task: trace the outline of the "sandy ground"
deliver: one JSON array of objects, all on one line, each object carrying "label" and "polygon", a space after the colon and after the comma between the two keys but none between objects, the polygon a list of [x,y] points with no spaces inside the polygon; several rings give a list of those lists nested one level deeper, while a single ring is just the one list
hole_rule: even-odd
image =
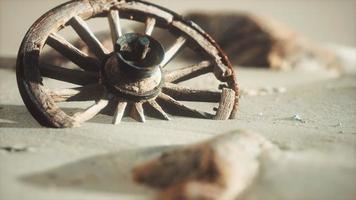
[{"label": "sandy ground", "polygon": [[[285,93],[272,93],[261,96],[242,96],[237,120],[215,121],[176,117],[170,122],[154,119],[148,119],[145,125],[126,118],[119,126],[110,125],[110,117],[100,116],[79,128],[71,129],[52,129],[40,127],[31,116],[24,105],[18,91],[14,72],[8,69],[14,66],[14,58],[0,58],[0,200],[93,200],[141,200],[154,199],[154,192],[146,188],[133,184],[130,172],[133,165],[157,155],[168,149],[194,142],[216,135],[242,129],[258,132],[281,149],[282,155],[275,159],[263,160],[260,174],[253,184],[240,199],[249,200],[351,200],[356,198],[356,75],[346,74],[341,76],[324,70],[308,71],[276,72],[265,69],[237,68],[239,82],[243,91],[252,91],[271,86],[286,88]],[[187,4],[183,1],[155,0],[156,3],[181,13],[197,8],[211,12],[228,11],[248,11],[274,17],[314,40],[356,46],[355,0],[343,0],[283,1],[277,0],[255,1],[236,0],[232,1],[195,0]],[[0,0],[0,55],[14,57],[22,39],[28,28],[41,14],[65,1],[59,0],[44,1],[40,0]],[[352,55],[346,56],[344,65],[348,71],[355,71],[356,67],[348,62],[349,57],[355,63],[355,49]],[[107,30],[107,24],[99,24],[94,31]],[[199,82],[189,83],[198,86],[206,80],[199,78]],[[301,117],[300,121],[293,119],[295,115]],[[342,57],[351,51],[347,51]]]},{"label": "sandy ground", "polygon": [[[176,117],[168,122],[151,118],[145,123],[138,123],[128,119],[116,126],[111,125],[109,117],[101,116],[79,128],[67,129],[52,129],[40,127],[24,106],[18,92],[14,72],[0,68],[0,147],[12,147],[25,151],[11,152],[4,149],[0,151],[0,199],[12,200],[23,199],[33,200],[50,199],[152,199],[155,193],[148,189],[134,184],[131,180],[130,170],[133,165],[158,154],[164,150],[184,144],[195,142],[215,135],[242,129],[258,132],[279,147],[283,153],[281,157],[264,161],[261,173],[253,185],[240,199],[252,200],[263,199],[280,200],[291,199],[330,200],[339,199],[350,200],[356,197],[356,76],[351,74],[339,76],[335,73],[323,70],[309,71],[275,72],[264,69],[249,69],[237,68],[239,82],[243,90],[252,90],[270,86],[283,87],[287,90],[283,93],[272,93],[261,96],[253,96],[243,95],[237,120],[217,121]],[[292,119],[297,114],[302,120]]]}]

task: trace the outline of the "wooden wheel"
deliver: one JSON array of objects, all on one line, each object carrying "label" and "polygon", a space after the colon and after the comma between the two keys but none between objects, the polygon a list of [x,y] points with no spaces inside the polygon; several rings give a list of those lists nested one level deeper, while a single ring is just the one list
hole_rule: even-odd
[{"label": "wooden wheel", "polygon": [[[26,106],[37,121],[44,126],[57,127],[72,127],[77,126],[100,113],[111,113],[113,117],[112,124],[120,123],[122,117],[127,114],[138,121],[145,122],[145,110],[155,113],[157,117],[168,120],[169,116],[165,113],[184,116],[223,120],[234,118],[237,108],[239,94],[234,72],[228,59],[214,41],[194,23],[186,20],[171,11],[143,1],[105,0],[93,1],[72,1],[59,6],[50,11],[37,20],[27,33],[21,45],[17,60],[17,79],[20,92]],[[98,17],[107,17],[115,50],[111,53],[99,42],[85,21]],[[201,55],[201,62],[184,68],[168,70],[171,61],[183,47],[188,47]],[[212,90],[188,88],[179,83],[211,72],[217,80],[221,83],[219,89]],[[40,61],[40,55],[45,45],[54,49],[76,65],[78,69],[62,67]],[[95,56],[90,56],[59,35],[58,31],[71,27]],[[59,102],[94,101],[91,106],[79,112],[69,115],[60,108]],[[171,46],[162,48],[159,40],[150,36],[156,26],[172,34],[177,38]],[[127,19],[145,23],[145,33],[123,33],[120,23],[120,19]],[[185,105],[185,101],[208,102],[213,102],[217,104],[217,108],[211,109],[212,113],[200,111]],[[43,84],[43,77],[79,85],[73,88],[51,89]]]}]

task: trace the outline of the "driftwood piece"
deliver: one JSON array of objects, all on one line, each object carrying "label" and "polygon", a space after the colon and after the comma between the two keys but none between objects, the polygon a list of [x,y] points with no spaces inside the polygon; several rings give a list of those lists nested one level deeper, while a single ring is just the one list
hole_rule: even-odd
[{"label": "driftwood piece", "polygon": [[276,147],[271,143],[259,135],[242,131],[230,133],[218,136],[203,142],[164,153],[159,157],[142,164],[133,169],[133,178],[135,182],[146,185],[159,190],[159,199],[164,200],[173,200],[177,199],[184,200],[228,200],[235,199],[247,189],[252,184],[254,179],[258,174],[260,166],[260,158],[266,154],[277,151]]},{"label": "driftwood piece", "polygon": [[207,14],[206,13],[191,13],[185,16],[195,22],[214,38],[229,57],[232,62],[237,65],[248,66],[253,66],[270,67],[274,69],[285,69],[299,67],[309,61],[315,62],[322,66],[338,66],[338,61],[335,55],[307,40],[290,28],[275,21],[275,20],[264,17],[246,13],[225,13]]}]

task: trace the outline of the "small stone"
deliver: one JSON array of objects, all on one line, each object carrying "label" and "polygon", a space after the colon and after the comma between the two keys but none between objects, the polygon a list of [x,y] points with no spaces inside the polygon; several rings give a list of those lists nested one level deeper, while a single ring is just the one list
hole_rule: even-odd
[{"label": "small stone", "polygon": [[307,122],[301,118],[300,115],[296,114],[292,117],[293,120],[298,121],[302,123],[303,123]]},{"label": "small stone", "polygon": [[263,113],[261,112],[257,114],[260,116],[263,116]]}]

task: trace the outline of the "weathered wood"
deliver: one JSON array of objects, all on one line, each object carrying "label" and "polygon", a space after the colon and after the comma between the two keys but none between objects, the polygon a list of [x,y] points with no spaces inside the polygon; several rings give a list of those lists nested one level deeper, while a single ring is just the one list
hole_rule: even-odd
[{"label": "weathered wood", "polygon": [[208,113],[196,110],[188,107],[181,103],[177,101],[171,97],[161,92],[157,98],[157,101],[159,101],[159,104],[163,107],[165,111],[171,114],[176,115],[192,117],[201,118],[212,118],[212,115]]},{"label": "weathered wood", "polygon": [[71,83],[79,85],[87,85],[96,83],[98,80],[97,74],[92,72],[88,72],[71,69],[69,69],[48,64],[42,63],[39,65],[40,71],[42,76],[54,79]]},{"label": "weathered wood", "polygon": [[166,94],[179,101],[190,101],[211,102],[219,102],[221,97],[221,91],[205,90],[194,89],[186,87],[171,83],[165,83],[165,84],[162,88],[162,92]]},{"label": "weathered wood", "polygon": [[138,102],[133,104],[131,109],[130,116],[134,119],[139,122],[145,122],[146,120],[145,121],[144,111],[142,106],[142,102]]},{"label": "weathered wood", "polygon": [[170,120],[169,116],[166,113],[158,103],[154,100],[149,100],[147,104],[148,105],[156,111],[156,113],[158,113],[161,119],[168,120]]},{"label": "weathered wood", "polygon": [[116,125],[116,124],[120,123],[124,114],[125,110],[127,106],[127,102],[123,101],[119,101],[121,102],[118,102],[117,106],[116,106],[114,115],[112,123]]},{"label": "weathered wood", "polygon": [[27,32],[21,44],[17,59],[17,77],[19,90],[26,106],[33,116],[41,125],[61,128],[68,127],[72,127],[77,125],[75,121],[58,107],[58,105],[46,94],[47,90],[44,89],[39,68],[39,62],[45,42],[49,34],[56,30],[60,30],[63,26],[63,23],[67,21],[69,17],[80,11],[81,15],[86,15],[92,13],[92,8],[89,3],[81,2],[68,2],[57,8],[48,12],[35,22]]},{"label": "weathered wood", "polygon": [[226,120],[230,118],[231,114],[232,111],[235,104],[235,100],[236,96],[235,95],[235,91],[231,89],[227,88],[223,88],[222,90],[221,101],[220,101],[218,109],[215,116],[214,117],[215,120]]},{"label": "weathered wood", "polygon": [[[129,19],[145,22],[148,16],[156,19],[155,27],[164,27],[168,31],[172,31],[185,37],[192,43],[188,46],[205,54],[212,63],[215,72],[216,65],[232,69],[227,58],[212,39],[203,31],[192,23],[183,20],[179,16],[160,7],[147,2],[140,2],[122,1],[118,4],[116,0],[106,0],[104,1],[71,1],[48,12],[39,19],[35,23],[28,31],[23,41],[18,56],[17,63],[17,76],[19,89],[26,105],[29,109],[32,115],[43,125],[54,127],[72,127],[78,124],[72,117],[63,112],[51,98],[49,90],[44,89],[41,74],[53,78],[71,83],[85,85],[94,84],[99,82],[99,74],[89,73],[82,71],[68,69],[46,65],[39,70],[40,66],[39,63],[43,48],[49,35],[59,30],[66,29],[69,24],[78,34],[86,49],[81,51],[88,55],[99,58],[99,63],[105,60],[107,51],[91,31],[84,20],[89,20],[94,17],[103,16],[107,16],[110,10],[117,10],[122,13],[122,17]],[[186,42],[178,38],[178,43],[172,46],[171,53],[167,54],[166,59],[166,65]],[[228,87],[233,87],[236,80],[231,76],[225,76],[219,81],[228,82]],[[181,106],[174,106],[170,105],[174,110],[178,109],[178,114],[182,113]],[[99,106],[94,105],[92,109],[88,108],[88,112],[92,113],[97,110]],[[189,111],[182,109],[186,116],[191,116],[192,111],[188,109]],[[66,46],[67,44],[53,40],[57,45]],[[112,47],[112,38],[108,37],[108,46]],[[62,53],[69,50],[62,48]],[[64,66],[63,63],[55,65]],[[60,97],[63,101],[65,97]]]},{"label": "weathered wood", "polygon": [[73,28],[77,33],[81,39],[85,42],[93,53],[102,61],[107,56],[105,55],[109,52],[106,49],[96,37],[92,31],[90,29],[84,20],[78,16],[75,16],[68,22]]},{"label": "weathered wood", "polygon": [[113,43],[114,47],[116,43],[118,39],[118,38],[122,36],[121,24],[120,23],[119,11],[117,10],[110,10],[110,12],[108,14],[108,19],[110,27],[111,35]]},{"label": "weathered wood", "polygon": [[240,91],[239,87],[235,81],[235,85],[232,86],[233,89],[235,93],[235,99],[233,108],[231,112],[231,114],[229,118],[230,119],[236,119],[238,111],[239,111],[239,105]]},{"label": "weathered wood", "polygon": [[166,66],[168,63],[178,52],[184,45],[186,41],[186,38],[183,36],[179,36],[181,37],[177,38],[173,45],[167,50],[162,61],[160,65],[162,68]]},{"label": "weathered wood", "polygon": [[51,33],[47,39],[46,43],[72,62],[81,68],[88,71],[99,71],[99,61],[91,57],[90,57],[86,54],[78,49],[62,37],[55,33]]},{"label": "weathered wood", "polygon": [[156,21],[156,19],[152,17],[148,17],[146,21],[146,25],[145,34],[147,35],[151,35],[154,29]]},{"label": "weathered wood", "polygon": [[134,181],[158,190],[158,200],[174,199],[195,200],[225,200],[240,199],[242,194],[252,185],[259,172],[264,160],[260,157],[267,158],[270,156],[275,158],[280,154],[278,148],[269,141],[257,134],[244,131],[240,131],[226,134],[219,134],[219,136],[187,146],[185,145],[176,149],[164,152],[159,156],[143,163],[133,168],[132,175]]},{"label": "weathered wood", "polygon": [[165,73],[165,81],[168,82],[177,83],[185,81],[199,76],[213,71],[213,67],[210,61],[202,61],[202,62],[183,68],[177,70],[171,71]]},{"label": "weathered wood", "polygon": [[99,84],[92,84],[94,85],[89,85],[81,87],[71,88],[56,90],[49,91],[49,94],[55,102],[74,101],[90,101],[99,99],[103,94],[104,90],[104,86]]},{"label": "weathered wood", "polygon": [[83,112],[80,112],[73,115],[73,118],[80,123],[89,120],[98,114],[104,107],[108,105],[108,100],[104,99],[102,99],[98,101],[93,105],[88,108]]}]

